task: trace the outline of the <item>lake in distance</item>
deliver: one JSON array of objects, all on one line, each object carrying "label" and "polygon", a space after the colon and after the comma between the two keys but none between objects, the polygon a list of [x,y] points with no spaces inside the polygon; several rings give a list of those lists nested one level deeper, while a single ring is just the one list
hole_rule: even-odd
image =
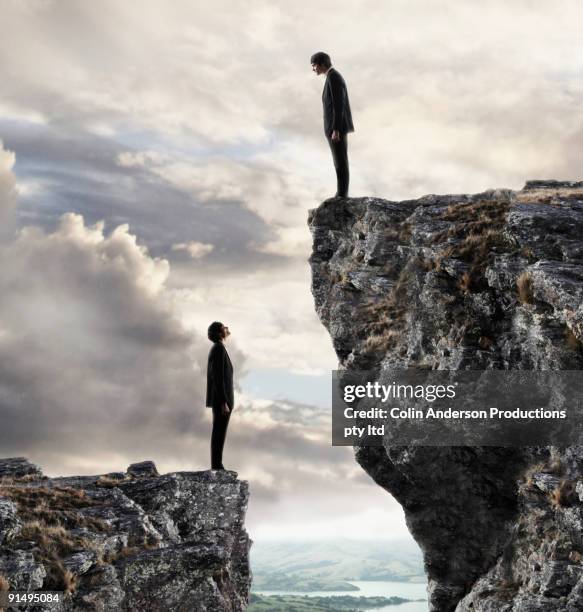
[{"label": "lake in distance", "polygon": [[[363,596],[369,597],[374,596],[394,597],[395,596],[410,599],[427,599],[426,589],[427,583],[416,583],[385,581],[346,581],[360,589],[359,591],[315,591],[311,592],[291,591],[282,591],[252,590],[258,595],[293,595],[300,596],[304,595],[325,597],[334,596],[344,596],[348,595],[356,597]],[[428,612],[428,606],[427,601],[421,601],[370,609],[370,612]]]}]

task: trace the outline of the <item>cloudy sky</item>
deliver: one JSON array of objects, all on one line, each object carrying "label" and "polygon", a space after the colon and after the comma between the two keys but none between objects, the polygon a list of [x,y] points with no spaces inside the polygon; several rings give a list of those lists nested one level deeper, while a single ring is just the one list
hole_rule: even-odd
[{"label": "cloudy sky", "polygon": [[218,318],[234,332],[229,344],[239,386],[224,462],[251,483],[248,529],[254,539],[325,537],[403,537],[406,531],[400,507],[358,468],[349,449],[330,447],[330,371],[336,364],[329,337],[315,315],[309,285],[307,212],[336,190],[330,154],[322,133],[321,80],[310,72],[309,57],[316,50],[327,50],[348,84],[356,131],[349,140],[353,194],[404,200],[430,193],[475,192],[494,187],[520,188],[528,178],[582,179],[580,155],[583,143],[583,47],[580,36],[583,8],[577,0],[463,3],[452,0],[413,0],[322,2],[150,0],[0,0],[0,419],[0,456],[27,455],[52,474],[97,473],[122,469],[135,460],[153,459],[162,471],[207,468],[210,416],[203,406],[208,323]]}]

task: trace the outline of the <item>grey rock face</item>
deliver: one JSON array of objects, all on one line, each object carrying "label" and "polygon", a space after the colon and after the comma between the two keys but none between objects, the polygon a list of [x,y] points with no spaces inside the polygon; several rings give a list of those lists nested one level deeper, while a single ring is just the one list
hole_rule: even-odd
[{"label": "grey rock face", "polygon": [[0,497],[0,546],[5,541],[15,536],[19,532],[21,525],[18,518],[16,505],[8,499]]},{"label": "grey rock face", "polygon": [[5,478],[39,477],[39,478],[43,476],[41,468],[23,457],[18,457],[14,458],[8,458],[0,460],[0,479]]},{"label": "grey rock face", "polygon": [[[97,476],[46,478],[29,471],[22,477],[4,478],[0,486],[0,575],[7,579],[12,589],[40,589],[67,590],[67,595],[59,610],[148,611],[238,611],[247,609],[251,580],[249,561],[250,540],[245,530],[244,520],[248,502],[248,485],[233,472],[212,471],[171,473],[160,477],[152,461],[133,465],[125,472]],[[26,460],[0,459],[0,471],[23,474],[12,469]]]},{"label": "grey rock face", "polygon": [[[372,198],[330,199],[308,215],[313,238],[312,289],[317,313],[330,334],[341,367],[355,370],[424,368],[444,370],[471,369],[580,370],[583,365],[583,183],[530,180],[522,191],[494,190],[474,195],[430,195],[416,200],[395,202]],[[580,448],[372,447],[355,449],[356,459],[369,475],[402,504],[410,531],[423,549],[428,581],[431,611],[567,611],[583,609],[582,557],[583,553],[583,453]]]},{"label": "grey rock face", "polygon": [[46,574],[46,572],[42,564],[36,562],[32,553],[20,550],[6,550],[2,549],[0,552],[0,574],[8,579],[12,590],[33,590],[41,588]]},{"label": "grey rock face", "polygon": [[159,476],[158,472],[154,462],[150,461],[146,461],[142,462],[136,463],[130,465],[127,469],[127,473],[133,476]]}]

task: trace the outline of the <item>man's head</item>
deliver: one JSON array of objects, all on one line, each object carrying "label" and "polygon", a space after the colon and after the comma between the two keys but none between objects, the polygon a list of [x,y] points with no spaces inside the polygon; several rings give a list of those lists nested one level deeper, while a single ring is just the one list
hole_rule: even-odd
[{"label": "man's head", "polygon": [[213,342],[218,342],[223,340],[227,338],[230,334],[229,328],[220,322],[216,321],[209,326],[208,331],[208,338]]},{"label": "man's head", "polygon": [[317,52],[312,55],[310,61],[312,66],[312,70],[318,75],[325,73],[329,69],[331,65],[331,58],[327,53],[323,52]]}]

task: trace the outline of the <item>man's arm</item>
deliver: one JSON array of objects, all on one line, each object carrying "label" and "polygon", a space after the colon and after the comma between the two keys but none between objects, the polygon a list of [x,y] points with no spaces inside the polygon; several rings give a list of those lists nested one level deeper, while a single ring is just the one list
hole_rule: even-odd
[{"label": "man's arm", "polygon": [[[332,131],[333,129],[332,139],[335,140],[339,139],[339,131],[341,126],[341,122],[344,110],[344,93],[341,76],[335,72],[332,72],[329,77],[329,81],[332,105],[333,112],[332,123]],[[334,138],[334,131],[338,137],[338,138]]]},{"label": "man's arm", "polygon": [[225,370],[227,361],[226,351],[222,344],[217,343],[214,348],[211,362],[212,364],[212,377],[215,401],[218,399],[224,415],[229,413],[229,409],[227,401],[226,382]]},{"label": "man's arm", "polygon": [[226,373],[229,366],[227,353],[226,349],[222,346],[222,374],[223,394],[224,398],[223,409],[223,414],[228,414],[231,408],[228,403],[228,398],[231,396],[230,389],[227,388],[227,377]]}]

